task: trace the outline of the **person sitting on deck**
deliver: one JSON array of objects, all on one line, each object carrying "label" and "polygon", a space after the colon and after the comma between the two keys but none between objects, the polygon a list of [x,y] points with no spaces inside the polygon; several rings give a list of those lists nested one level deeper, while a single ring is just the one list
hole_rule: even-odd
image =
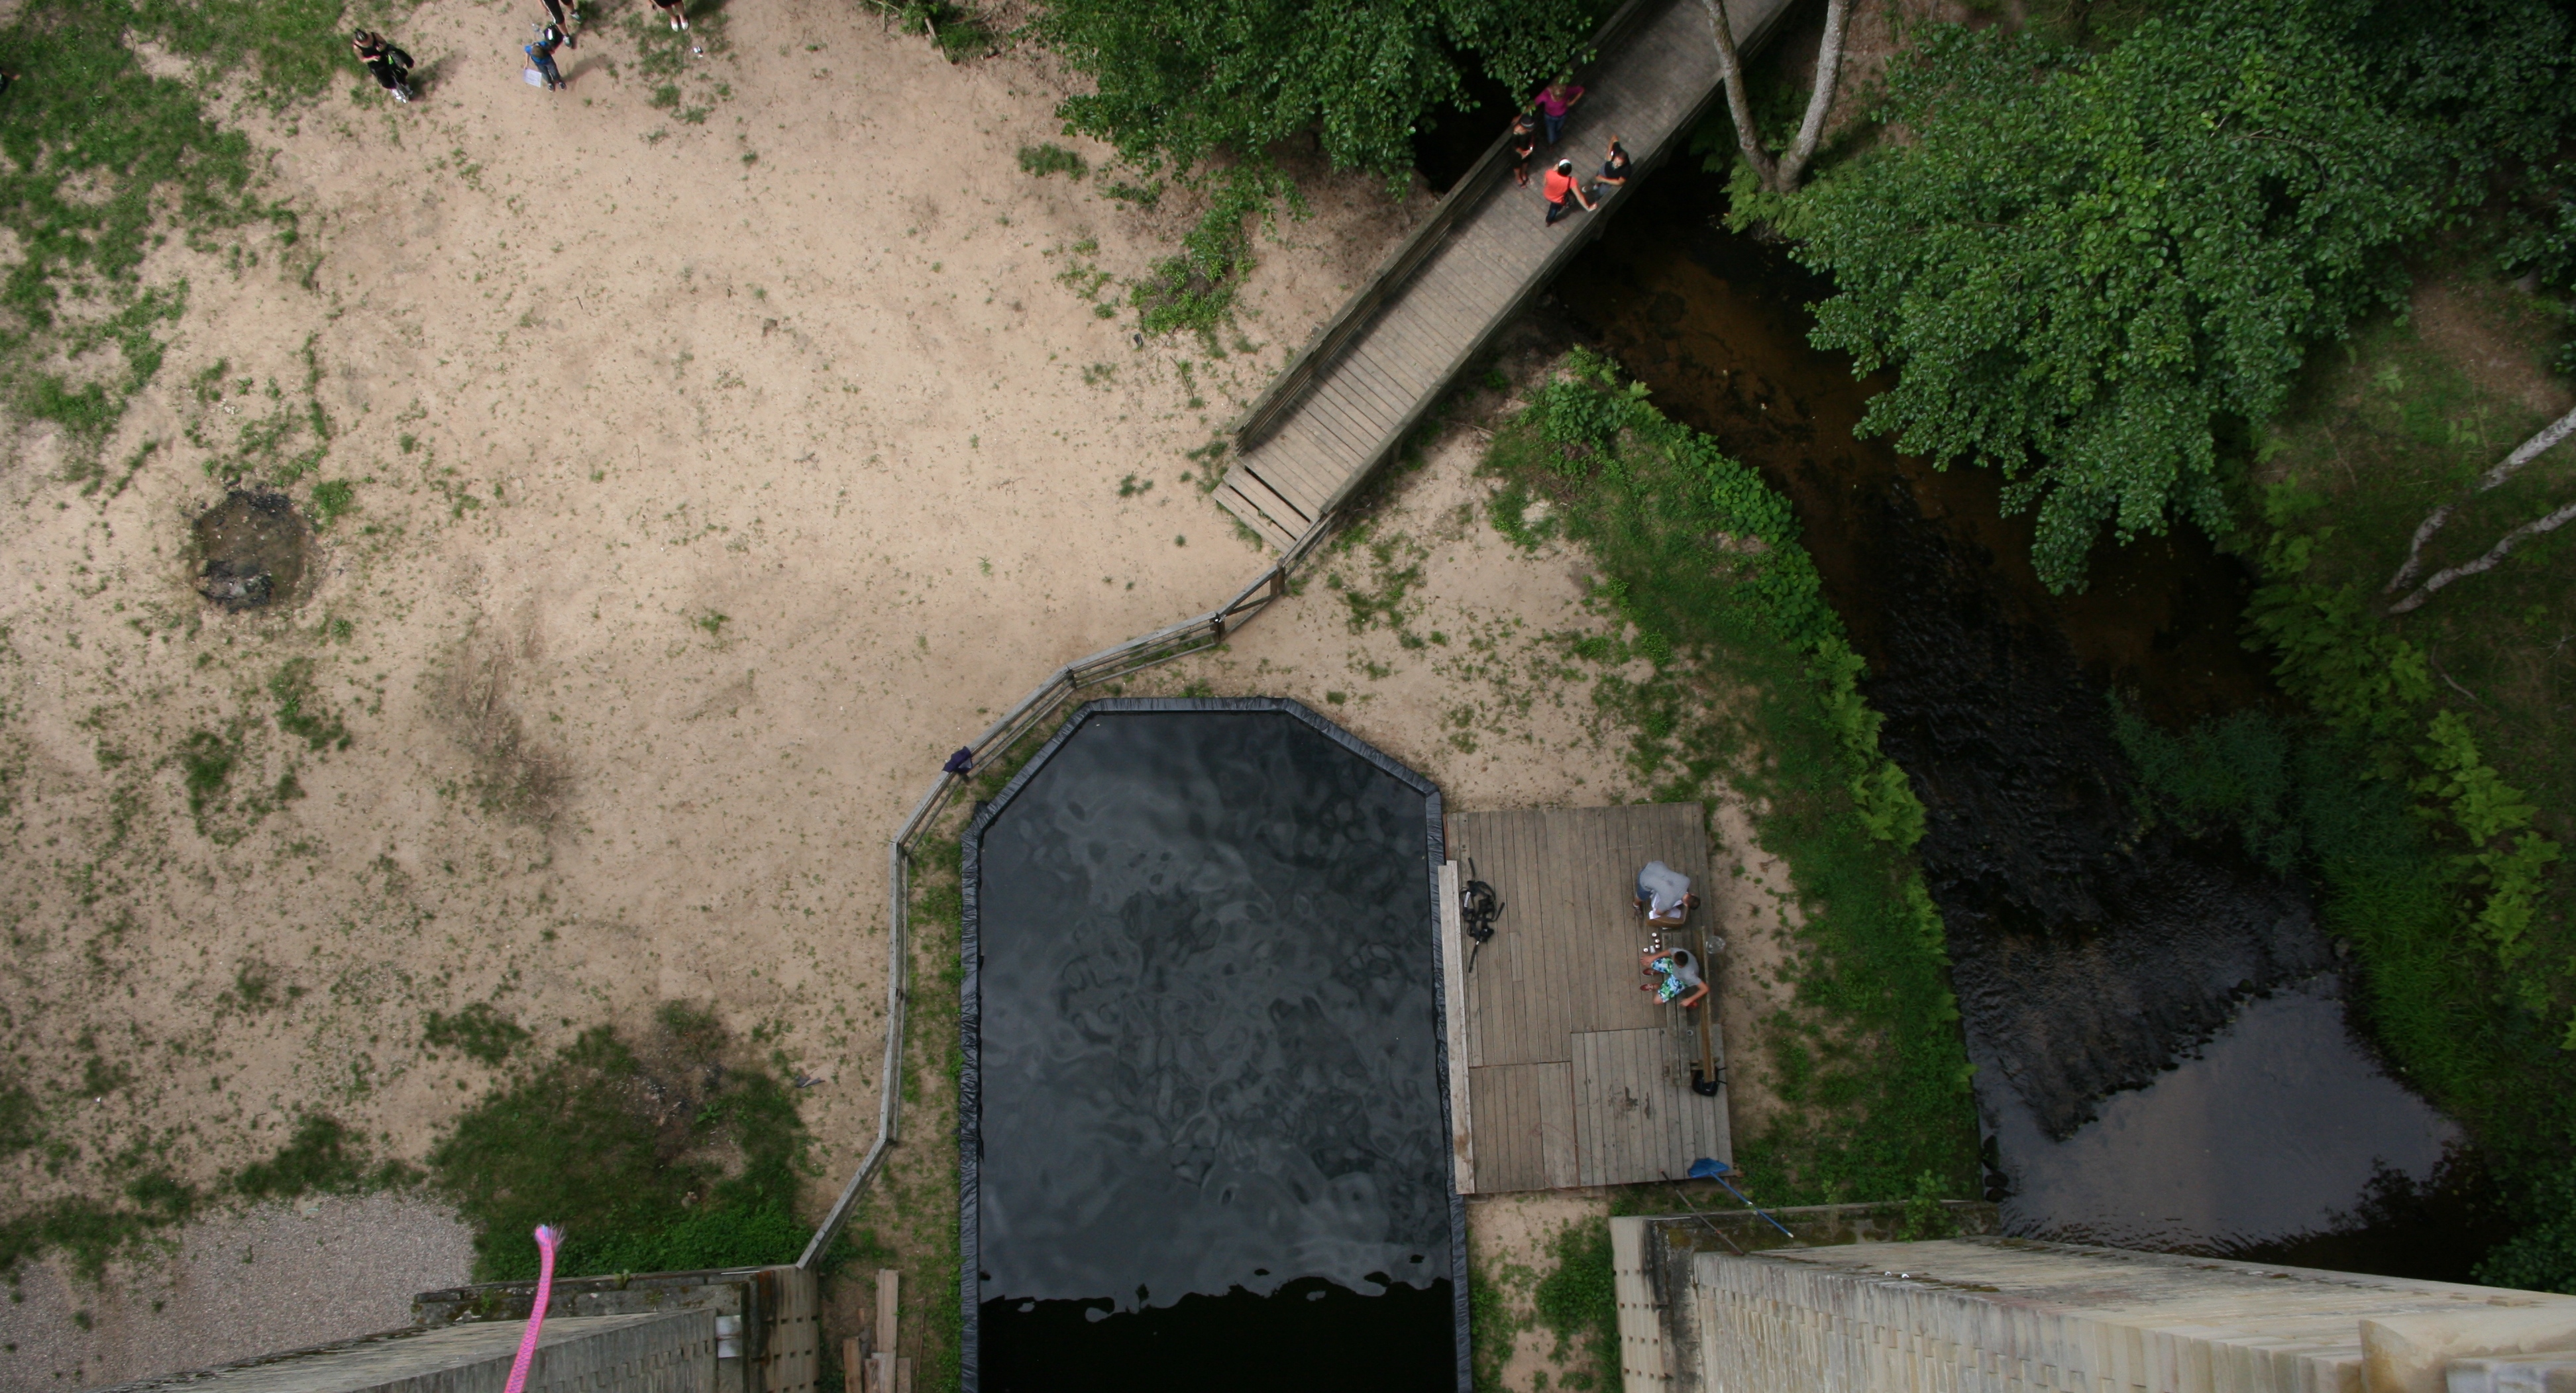
[{"label": "person sitting on deck", "polygon": [[1690,910],[1697,907],[1699,900],[1691,891],[1690,879],[1658,860],[1647,863],[1637,875],[1635,904],[1650,926],[1657,928],[1678,927],[1686,921]]},{"label": "person sitting on deck", "polygon": [[1640,985],[1640,990],[1654,992],[1658,1001],[1677,1005],[1685,1009],[1696,1006],[1711,990],[1703,978],[1697,958],[1686,949],[1672,948],[1657,952],[1640,953],[1642,969],[1651,980]]}]

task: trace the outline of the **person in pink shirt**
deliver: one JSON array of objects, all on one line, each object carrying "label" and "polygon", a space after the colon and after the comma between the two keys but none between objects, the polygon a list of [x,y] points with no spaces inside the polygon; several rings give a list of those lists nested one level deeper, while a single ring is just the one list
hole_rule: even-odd
[{"label": "person in pink shirt", "polygon": [[1562,76],[1539,91],[1533,100],[1543,119],[1547,143],[1551,145],[1558,143],[1567,114],[1584,95],[1585,89],[1573,83],[1568,75]]}]

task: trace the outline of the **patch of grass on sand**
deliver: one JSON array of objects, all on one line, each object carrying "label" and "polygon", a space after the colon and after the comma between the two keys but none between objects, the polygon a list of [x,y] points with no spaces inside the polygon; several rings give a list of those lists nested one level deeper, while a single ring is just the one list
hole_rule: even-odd
[{"label": "patch of grass on sand", "polygon": [[[321,93],[342,69],[337,0],[28,0],[0,32],[0,53],[18,76],[0,105],[0,226],[13,235],[19,256],[0,278],[0,406],[23,420],[53,421],[64,429],[75,477],[86,477],[132,394],[157,373],[164,352],[158,329],[182,313],[186,283],[146,286],[140,277],[144,258],[175,229],[206,251],[225,237],[248,264],[287,253],[298,241],[293,212],[261,196],[256,155],[244,134],[220,128],[206,104],[213,85],[238,76],[252,95],[278,106]],[[152,76],[128,37],[195,62],[196,79]]]},{"label": "patch of grass on sand", "polygon": [[458,1120],[428,1156],[433,1184],[455,1201],[476,1232],[476,1276],[483,1281],[533,1277],[539,1265],[532,1230],[540,1223],[560,1224],[568,1232],[558,1269],[570,1274],[658,1271],[793,1262],[812,1234],[793,1209],[810,1142],[793,1090],[743,1054],[711,1012],[670,1002],[635,1042],[608,1026],[595,1027],[530,1073],[491,1092]]},{"label": "patch of grass on sand", "polygon": [[1607,1217],[1592,1217],[1567,1226],[1556,1234],[1550,1246],[1555,1267],[1538,1280],[1532,1296],[1537,1322],[1555,1337],[1551,1357],[1561,1368],[1556,1385],[1582,1393],[1612,1393],[1622,1381],[1613,1257]]},{"label": "patch of grass on sand", "polygon": [[1062,174],[1079,181],[1089,173],[1088,162],[1076,152],[1050,142],[1020,147],[1017,154],[1018,163],[1023,172],[1039,177]]}]

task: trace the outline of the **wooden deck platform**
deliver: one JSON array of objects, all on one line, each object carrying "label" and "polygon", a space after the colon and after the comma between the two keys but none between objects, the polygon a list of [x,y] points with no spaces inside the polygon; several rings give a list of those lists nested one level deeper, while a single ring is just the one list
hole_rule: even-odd
[{"label": "wooden deck platform", "polygon": [[[1651,935],[1632,907],[1635,872],[1658,859],[1687,875],[1710,901],[1708,844],[1702,808],[1696,803],[1584,809],[1450,813],[1445,820],[1450,869],[1444,872],[1444,945],[1457,1187],[1466,1194],[1647,1182],[1683,1175],[1699,1156],[1732,1161],[1725,1089],[1708,1098],[1691,1090],[1691,1071],[1706,1049],[1723,1081],[1723,1049],[1714,1023],[1715,994],[1689,1012],[1663,1005],[1641,990],[1638,957]],[[1468,879],[1469,862],[1505,903],[1493,939],[1479,950],[1460,942],[1454,885]],[[1681,932],[1666,931],[1665,943],[1702,952],[1705,905]]]},{"label": "wooden deck platform", "polygon": [[[1283,552],[1320,528],[1402,441],[1486,343],[1631,198],[1645,174],[1680,147],[1720,89],[1711,20],[1699,0],[1630,0],[1594,40],[1600,59],[1577,75],[1587,94],[1571,112],[1560,145],[1541,145],[1527,188],[1513,184],[1500,140],[1289,364],[1232,429],[1235,460],[1215,493],[1220,504]],[[1540,174],[1557,158],[1571,158],[1586,181],[1599,174],[1607,139],[1621,135],[1634,169],[1627,188],[1551,227],[1546,224]],[[1744,53],[1755,52],[1788,8],[1788,0],[1728,0],[1727,10]]]}]

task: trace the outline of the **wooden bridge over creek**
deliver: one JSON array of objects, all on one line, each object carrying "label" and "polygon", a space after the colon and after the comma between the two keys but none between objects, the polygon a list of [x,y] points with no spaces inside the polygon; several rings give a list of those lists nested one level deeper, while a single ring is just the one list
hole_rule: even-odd
[{"label": "wooden bridge over creek", "polygon": [[[1216,492],[1219,503],[1284,552],[1315,535],[1400,444],[1498,330],[1631,200],[1642,177],[1680,148],[1711,103],[1723,100],[1711,18],[1702,0],[1629,0],[1594,38],[1597,61],[1576,74],[1587,95],[1571,112],[1558,146],[1541,145],[1527,188],[1513,184],[1504,140],[1499,138],[1338,313],[1322,327],[1232,428],[1234,461]],[[1587,182],[1599,172],[1605,146],[1620,135],[1634,167],[1626,188],[1601,199],[1599,210],[1547,226],[1540,176],[1557,158],[1571,158]],[[1731,0],[1726,7],[1743,54],[1756,52],[1789,7],[1789,0]]]}]

